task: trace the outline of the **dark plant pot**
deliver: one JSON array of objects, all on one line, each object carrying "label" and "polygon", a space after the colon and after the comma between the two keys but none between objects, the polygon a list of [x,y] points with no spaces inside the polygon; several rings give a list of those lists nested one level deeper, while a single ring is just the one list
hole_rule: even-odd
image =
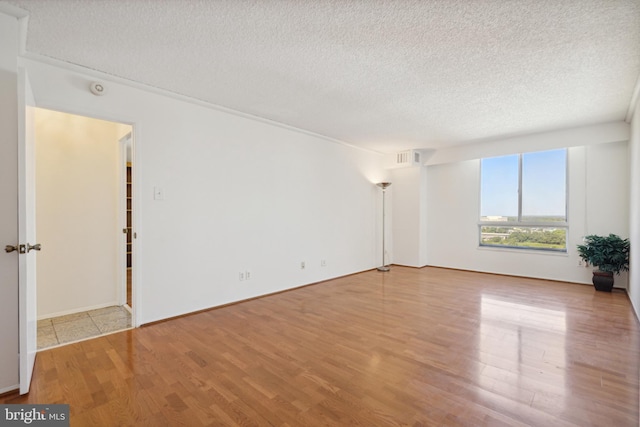
[{"label": "dark plant pot", "polygon": [[614,281],[613,272],[604,272],[597,270],[593,272],[593,276],[592,281],[596,290],[606,292],[611,292],[613,287]]}]

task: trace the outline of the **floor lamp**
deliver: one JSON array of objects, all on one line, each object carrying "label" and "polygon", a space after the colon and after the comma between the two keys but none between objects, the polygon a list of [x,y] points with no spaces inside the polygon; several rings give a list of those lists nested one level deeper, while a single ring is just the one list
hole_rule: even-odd
[{"label": "floor lamp", "polygon": [[377,270],[382,272],[386,272],[391,269],[386,265],[385,260],[385,210],[386,212],[385,205],[385,198],[386,188],[392,184],[389,182],[381,182],[376,184],[376,185],[382,189],[383,202],[382,205],[382,266],[378,267]]}]

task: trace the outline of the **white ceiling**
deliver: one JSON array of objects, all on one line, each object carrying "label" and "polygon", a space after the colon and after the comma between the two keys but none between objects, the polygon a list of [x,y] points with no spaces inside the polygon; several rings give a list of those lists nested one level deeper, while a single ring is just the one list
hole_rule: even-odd
[{"label": "white ceiling", "polygon": [[448,145],[625,119],[640,71],[640,0],[403,0],[395,1],[333,0],[315,1],[293,0],[240,1],[236,0],[11,0],[14,4],[30,12],[26,49],[29,53],[46,56],[282,123],[383,153],[412,148],[440,148]]}]

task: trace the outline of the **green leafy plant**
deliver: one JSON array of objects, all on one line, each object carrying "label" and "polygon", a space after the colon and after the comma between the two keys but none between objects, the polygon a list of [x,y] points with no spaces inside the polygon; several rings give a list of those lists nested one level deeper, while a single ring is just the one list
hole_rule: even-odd
[{"label": "green leafy plant", "polygon": [[629,254],[630,246],[629,239],[623,239],[613,233],[608,236],[589,235],[584,238],[584,244],[577,247],[580,257],[589,264],[598,267],[600,271],[618,274],[622,271],[629,271]]}]

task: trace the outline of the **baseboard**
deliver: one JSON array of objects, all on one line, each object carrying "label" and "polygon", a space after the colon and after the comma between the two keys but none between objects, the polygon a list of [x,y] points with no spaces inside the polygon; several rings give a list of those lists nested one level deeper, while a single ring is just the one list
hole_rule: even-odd
[{"label": "baseboard", "polygon": [[19,390],[19,384],[17,384],[15,385],[3,388],[0,389],[0,396],[14,392],[17,390]]},{"label": "baseboard", "polygon": [[[593,286],[592,282],[580,281],[566,280],[554,278],[531,276],[514,274],[493,272],[491,271],[476,270],[460,268],[450,267],[431,265],[427,265],[419,268],[434,268],[448,270],[469,272],[509,277],[531,279],[562,283],[578,284],[583,285]],[[614,285],[614,289],[625,290],[626,292],[626,287],[620,287]]]},{"label": "baseboard", "polygon": [[149,322],[142,323],[138,326],[145,327],[150,326],[185,317],[238,304],[275,295],[300,289],[305,287],[317,285],[334,280],[359,274],[369,271],[374,271],[376,267],[325,279],[318,281],[300,285],[294,287],[268,293],[244,299],[209,307],[204,308],[160,319],[148,321]]},{"label": "baseboard", "polygon": [[117,301],[109,302],[92,306],[83,307],[75,309],[66,310],[58,312],[41,315],[37,316],[37,319],[40,320],[46,319],[73,314],[87,311],[99,309],[107,307],[116,306],[121,306]]},{"label": "baseboard", "polygon": [[388,265],[391,267],[395,266],[398,267],[404,267],[409,268],[420,269],[426,267],[431,267],[428,265],[424,265],[418,266],[403,264],[396,263],[392,263]]}]

